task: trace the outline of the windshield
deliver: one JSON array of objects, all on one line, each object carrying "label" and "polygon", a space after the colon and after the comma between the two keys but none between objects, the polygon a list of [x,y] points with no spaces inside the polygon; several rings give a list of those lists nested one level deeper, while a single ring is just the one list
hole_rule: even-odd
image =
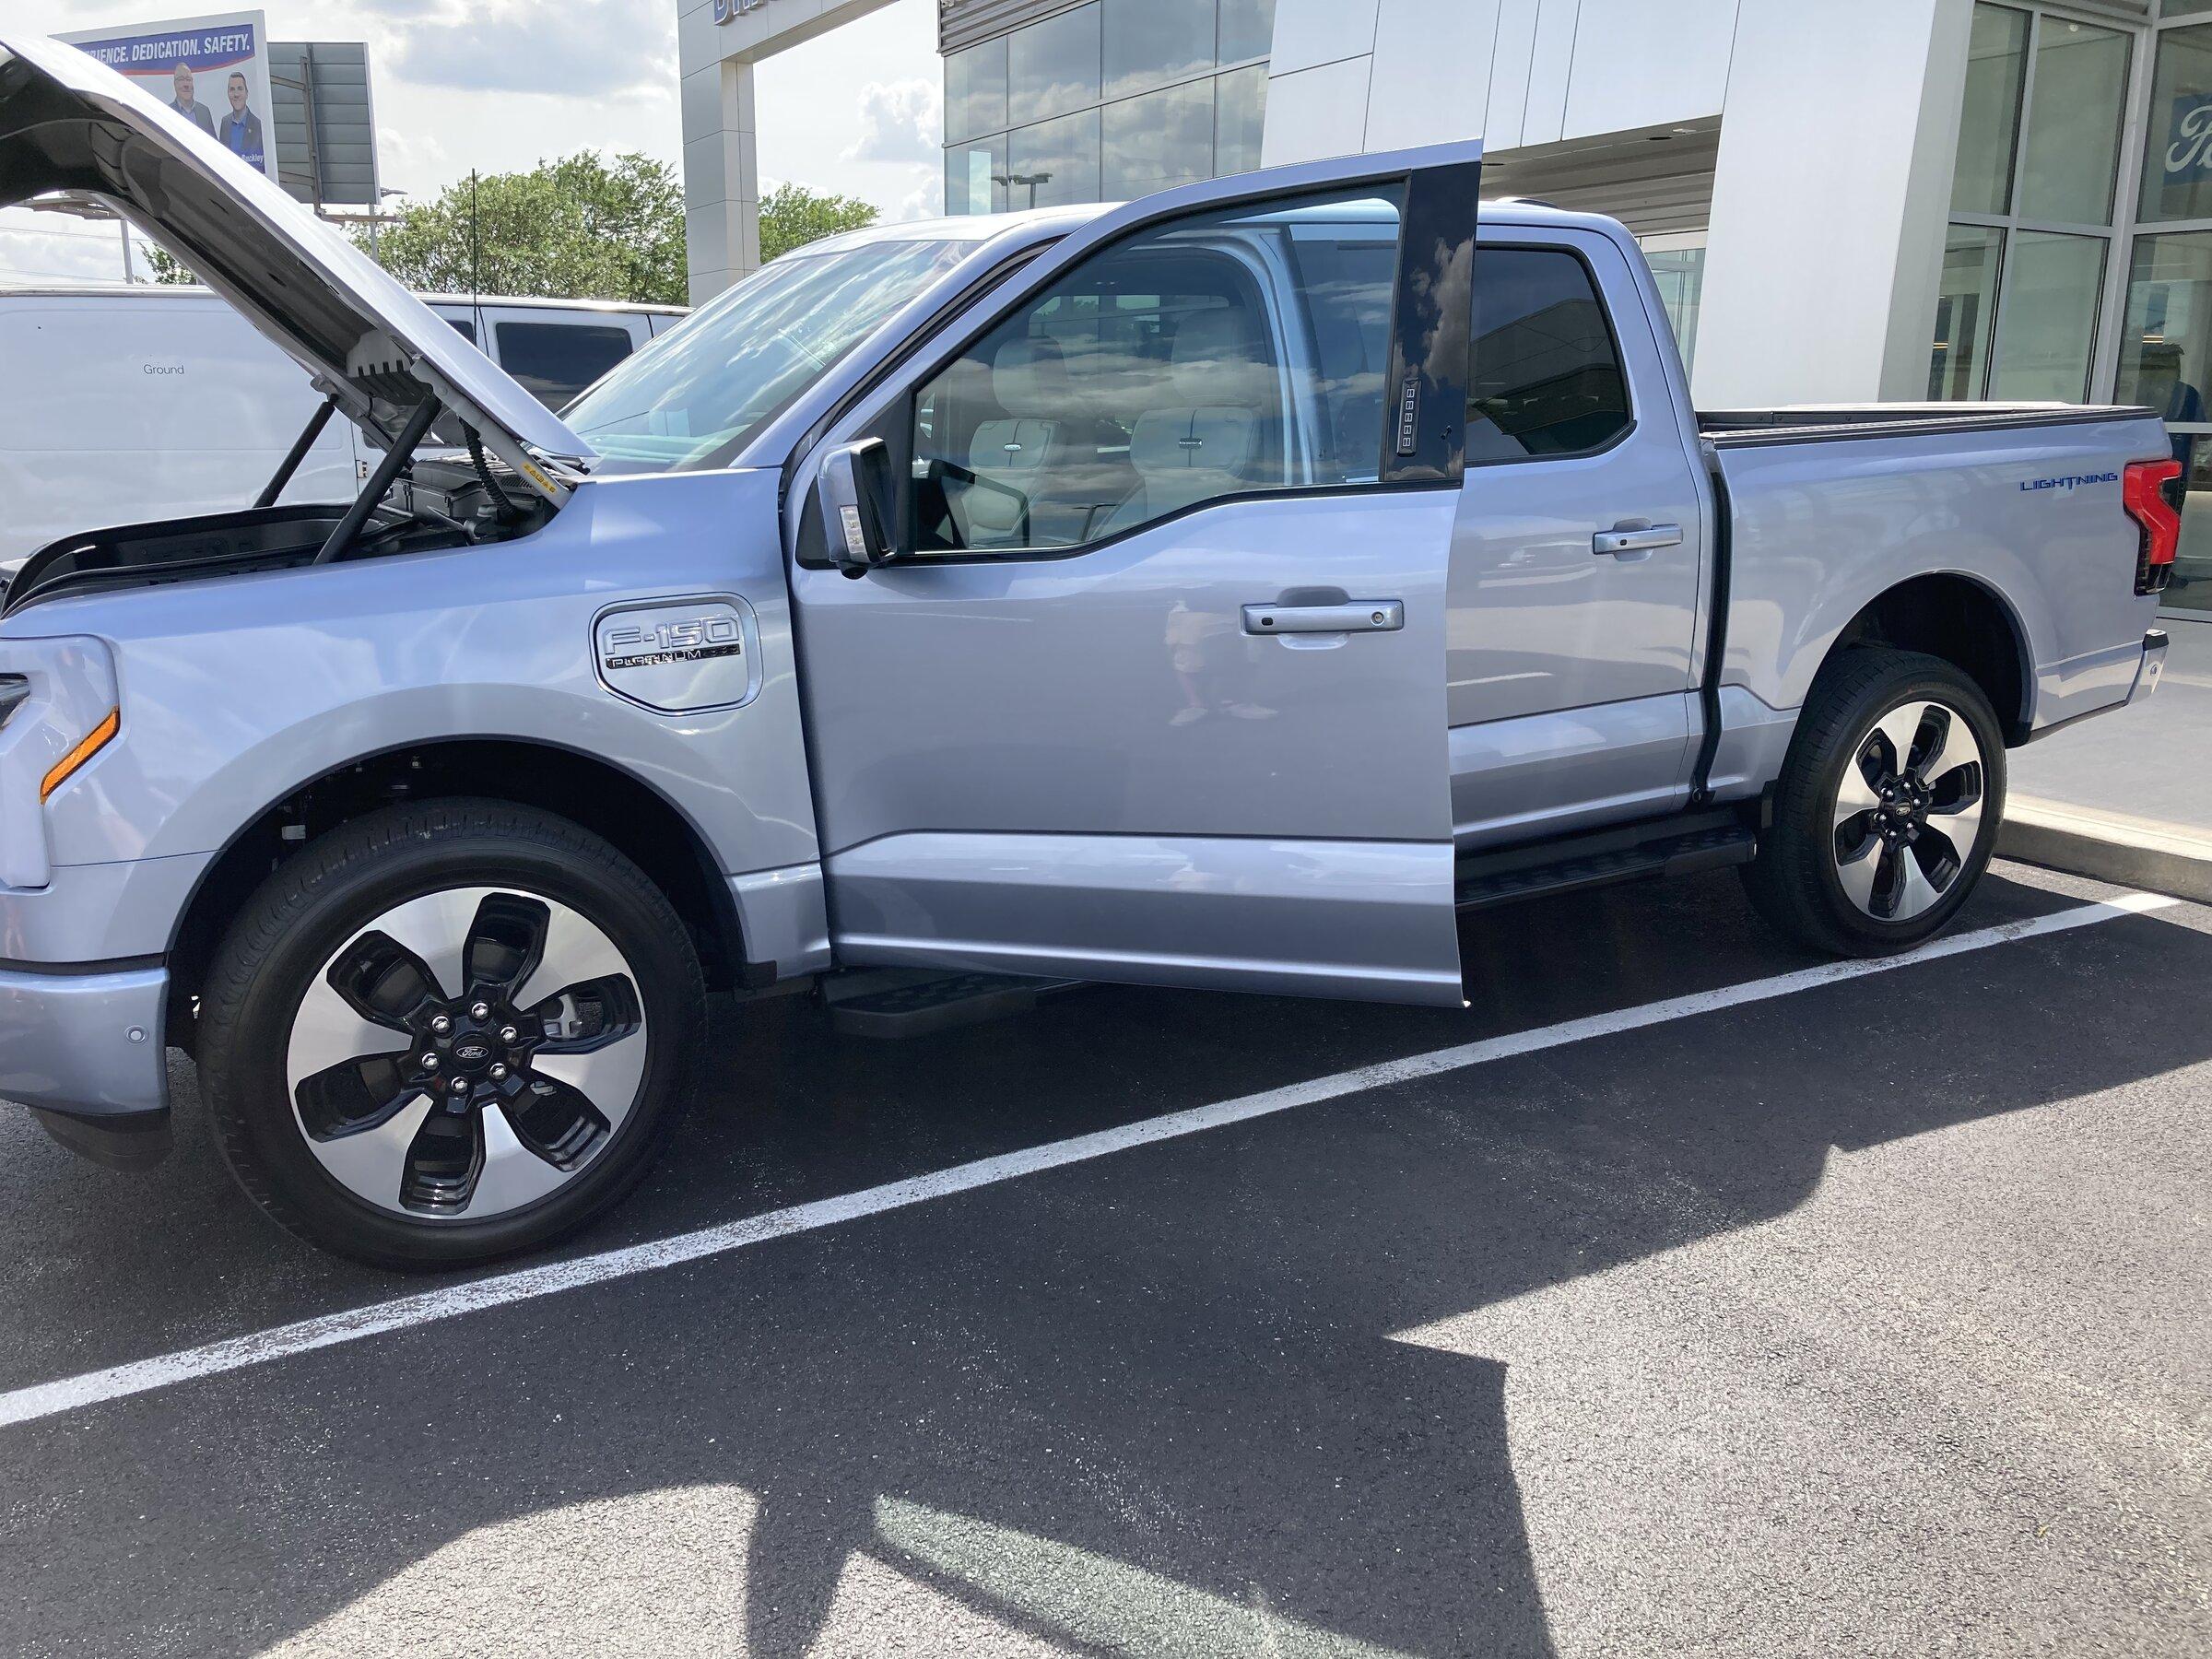
[{"label": "windshield", "polygon": [[562,412],[566,424],[607,460],[601,472],[665,472],[725,464],[733,452],[891,312],[916,297],[935,276],[956,264],[976,245],[966,241],[873,242],[835,253],[785,255],[735,286],[609,372]]}]

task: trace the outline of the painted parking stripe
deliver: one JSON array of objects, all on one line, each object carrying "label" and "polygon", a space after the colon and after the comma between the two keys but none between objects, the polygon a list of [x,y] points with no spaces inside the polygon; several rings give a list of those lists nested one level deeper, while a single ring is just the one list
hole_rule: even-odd
[{"label": "painted parking stripe", "polygon": [[334,1346],[665,1268],[1017,1180],[1027,1176],[1376,1088],[1880,974],[1913,965],[2170,908],[2181,901],[2159,895],[2135,894],[1945,938],[1906,955],[1838,962],[1383,1062],[976,1161],[660,1240],[471,1281],[0,1394],[0,1426],[12,1425]]}]

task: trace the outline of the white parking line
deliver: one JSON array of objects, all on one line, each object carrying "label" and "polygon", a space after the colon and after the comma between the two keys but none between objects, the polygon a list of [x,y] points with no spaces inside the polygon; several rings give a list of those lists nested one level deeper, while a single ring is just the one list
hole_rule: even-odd
[{"label": "white parking line", "polygon": [[1363,1091],[1879,974],[1916,964],[2165,909],[2181,901],[2161,895],[2133,895],[1945,938],[1909,954],[1885,959],[1838,962],[1409,1056],[1168,1114],[638,1245],[499,1275],[0,1394],[0,1426],[16,1424],[333,1346],[659,1269],[1018,1179],[1041,1172]]}]

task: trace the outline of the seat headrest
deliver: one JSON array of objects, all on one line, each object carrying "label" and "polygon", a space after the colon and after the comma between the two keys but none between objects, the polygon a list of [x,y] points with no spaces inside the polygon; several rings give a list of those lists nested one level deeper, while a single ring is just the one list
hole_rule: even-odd
[{"label": "seat headrest", "polygon": [[1007,415],[1018,418],[1066,418],[1072,411],[1074,390],[1059,344],[1046,336],[1025,336],[1002,343],[993,359],[993,396]]},{"label": "seat headrest", "polygon": [[1179,398],[1193,406],[1259,407],[1265,404],[1267,374],[1252,340],[1244,312],[1227,307],[1193,312],[1180,323],[1171,346],[1171,380]]}]

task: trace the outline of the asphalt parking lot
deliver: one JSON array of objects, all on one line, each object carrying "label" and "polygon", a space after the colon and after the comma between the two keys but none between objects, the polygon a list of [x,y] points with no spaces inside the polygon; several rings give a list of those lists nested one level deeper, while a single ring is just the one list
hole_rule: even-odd
[{"label": "asphalt parking lot", "polygon": [[[1337,1085],[1312,1102],[591,1284],[37,1414],[0,1430],[0,1643],[8,1652],[519,1652],[979,1654],[2204,1653],[2212,1632],[2212,912],[2182,906],[2000,941],[1881,971],[1576,1030],[1380,1086]],[[1812,961],[1762,932],[1725,877],[1542,902],[1469,924],[1466,1014],[1096,988],[994,1026],[888,1046],[830,1038],[811,1001],[722,1010],[705,1094],[665,1161],[633,1200],[560,1254],[604,1253],[1382,1063],[1805,971]],[[437,1288],[323,1258],[262,1222],[220,1171],[180,1063],[178,1156],[135,1179],[79,1166],[18,1112],[0,1113],[0,1405],[37,1385]],[[2112,890],[2001,865],[1953,935],[2071,911]]]}]

